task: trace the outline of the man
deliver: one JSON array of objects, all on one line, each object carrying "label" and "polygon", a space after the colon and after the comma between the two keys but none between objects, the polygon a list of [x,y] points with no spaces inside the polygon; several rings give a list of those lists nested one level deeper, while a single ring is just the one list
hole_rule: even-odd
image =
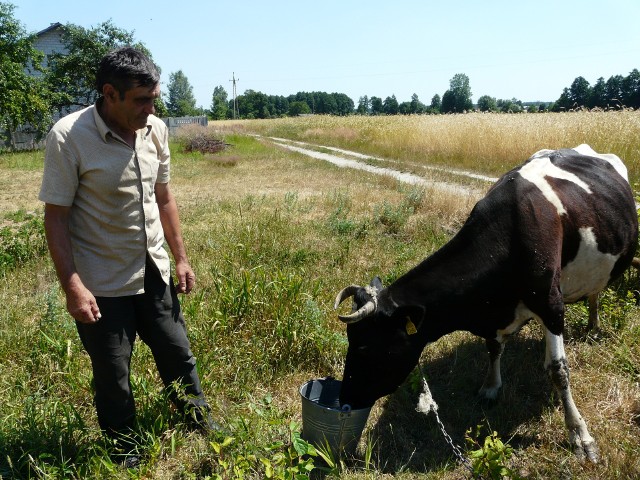
[{"label": "man", "polygon": [[[135,405],[130,382],[130,360],[136,334],[150,347],[162,380],[173,401],[196,427],[218,429],[209,417],[209,406],[204,398],[176,292],[188,294],[194,288],[195,278],[184,247],[176,201],[169,187],[169,166],[168,129],[154,114],[154,100],[160,96],[159,73],[152,61],[139,51],[126,47],[111,52],[101,60],[97,74],[97,88],[101,96],[95,105],[66,116],[56,123],[47,138],[43,181],[39,197],[45,204],[45,232],[51,256],[61,285],[66,295],[67,310],[75,319],[80,338],[91,359],[95,388],[95,403],[100,426],[119,446],[119,451],[127,455],[135,445],[129,441],[135,421]],[[175,261],[176,287],[170,275],[170,259],[162,244],[166,240]]]}]

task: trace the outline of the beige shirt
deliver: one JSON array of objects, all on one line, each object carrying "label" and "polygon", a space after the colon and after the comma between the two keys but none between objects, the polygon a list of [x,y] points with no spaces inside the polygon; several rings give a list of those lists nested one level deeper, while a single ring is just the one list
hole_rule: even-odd
[{"label": "beige shirt", "polygon": [[45,203],[70,207],[70,232],[73,256],[78,273],[86,287],[96,296],[113,297],[143,293],[147,252],[157,266],[164,280],[168,285],[170,273],[170,261],[164,246],[164,237],[154,191],[155,183],[168,183],[170,176],[170,154],[168,144],[168,129],[162,121],[153,115],[149,116],[147,127],[136,132],[135,150],[106,126],[95,105],[64,117],[57,122],[47,136],[43,179],[39,199]]}]

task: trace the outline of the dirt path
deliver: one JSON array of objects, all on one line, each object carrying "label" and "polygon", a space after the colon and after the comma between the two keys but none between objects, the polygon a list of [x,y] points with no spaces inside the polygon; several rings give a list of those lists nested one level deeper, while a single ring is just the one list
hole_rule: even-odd
[{"label": "dirt path", "polygon": [[[265,137],[279,146],[320,160],[327,161],[339,167],[357,169],[376,174],[390,176],[402,182],[414,185],[419,185],[431,187],[456,194],[480,193],[482,190],[471,186],[431,179],[414,174],[386,167],[379,167],[367,164],[356,159],[365,160],[370,159],[389,162],[393,160],[385,159],[342,149],[273,137]],[[485,181],[493,184],[497,179],[479,174],[456,169],[419,165],[424,169]],[[313,149],[322,149],[331,151],[336,153],[334,154],[319,152]]]}]

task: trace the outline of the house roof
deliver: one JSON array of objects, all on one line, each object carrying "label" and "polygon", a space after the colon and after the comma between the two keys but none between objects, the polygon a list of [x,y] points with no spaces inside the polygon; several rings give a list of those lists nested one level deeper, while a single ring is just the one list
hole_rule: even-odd
[{"label": "house roof", "polygon": [[37,36],[41,36],[42,35],[58,28],[63,27],[63,25],[61,23],[57,22],[50,24],[50,26],[36,33]]}]

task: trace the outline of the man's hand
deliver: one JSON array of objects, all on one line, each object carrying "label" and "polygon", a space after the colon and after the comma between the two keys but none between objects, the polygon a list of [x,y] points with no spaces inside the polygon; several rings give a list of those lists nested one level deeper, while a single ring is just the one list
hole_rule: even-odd
[{"label": "man's hand", "polygon": [[187,294],[191,292],[195,285],[195,274],[192,269],[188,262],[182,262],[176,264],[176,272],[177,282],[176,289],[177,293],[183,293]]},{"label": "man's hand", "polygon": [[79,280],[66,290],[67,309],[71,316],[79,322],[87,324],[96,323],[101,317],[99,309],[94,296]]}]

